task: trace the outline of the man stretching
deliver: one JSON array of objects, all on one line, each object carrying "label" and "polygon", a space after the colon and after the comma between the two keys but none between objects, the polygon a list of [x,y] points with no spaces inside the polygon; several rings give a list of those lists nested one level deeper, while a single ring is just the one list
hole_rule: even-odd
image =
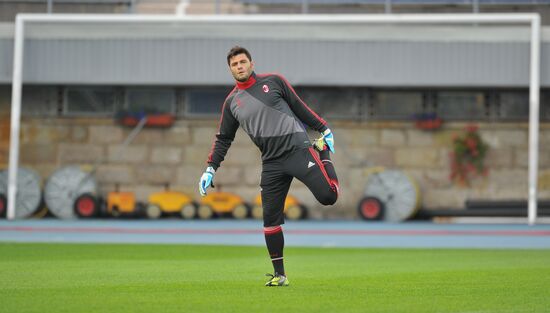
[{"label": "man stretching", "polygon": [[[216,171],[224,159],[240,125],[262,152],[261,194],[263,210],[264,231],[267,248],[274,268],[274,274],[267,274],[271,277],[265,286],[288,286],[289,282],[284,269],[283,258],[284,238],[281,226],[284,222],[283,210],[286,197],[293,178],[295,177],[306,185],[320,203],[324,205],[331,205],[336,202],[339,190],[338,180],[328,151],[334,153],[334,136],[324,120],[308,107],[299,97],[285,78],[276,74],[255,74],[251,55],[244,47],[235,46],[228,52],[227,59],[229,68],[236,81],[236,86],[228,95],[223,105],[218,132],[207,161],[208,166],[200,179],[199,190],[201,195],[205,197],[207,188],[211,186]],[[311,143],[305,129],[304,124],[322,134],[320,138]]]}]

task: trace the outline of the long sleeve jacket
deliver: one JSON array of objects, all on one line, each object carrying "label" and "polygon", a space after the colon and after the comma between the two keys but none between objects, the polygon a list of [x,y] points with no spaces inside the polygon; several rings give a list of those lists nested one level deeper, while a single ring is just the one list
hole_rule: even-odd
[{"label": "long sleeve jacket", "polygon": [[321,132],[327,129],[326,122],[306,105],[299,97],[285,78],[277,74],[257,74],[253,73],[245,83],[236,82],[237,84],[224,101],[217,134],[207,161],[209,165],[216,169],[221,165],[238,129],[240,125],[261,151],[263,162],[275,159],[295,150],[309,147],[311,143],[305,129],[304,124],[317,131]]}]

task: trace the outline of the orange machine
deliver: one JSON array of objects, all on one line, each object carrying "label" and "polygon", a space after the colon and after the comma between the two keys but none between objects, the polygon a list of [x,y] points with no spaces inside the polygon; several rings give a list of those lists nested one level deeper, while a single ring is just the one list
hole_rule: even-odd
[{"label": "orange machine", "polygon": [[109,192],[107,196],[107,204],[106,213],[111,216],[118,217],[122,215],[135,215],[141,213],[135,198],[135,194],[132,192],[120,192],[117,191],[113,192]]},{"label": "orange machine", "polygon": [[201,199],[198,211],[199,218],[204,219],[210,218],[214,215],[224,216],[225,215],[229,215],[235,218],[243,219],[249,216],[250,211],[248,206],[246,205],[241,197],[232,193],[226,192],[211,192]]},{"label": "orange machine", "polygon": [[[294,197],[289,194],[286,198],[284,206],[284,212],[287,218],[291,220],[295,220],[302,219],[307,217],[307,211],[306,207],[299,203],[299,201]],[[263,215],[261,195],[257,195],[254,201],[254,205],[252,211],[252,215],[254,218],[261,219]]]}]

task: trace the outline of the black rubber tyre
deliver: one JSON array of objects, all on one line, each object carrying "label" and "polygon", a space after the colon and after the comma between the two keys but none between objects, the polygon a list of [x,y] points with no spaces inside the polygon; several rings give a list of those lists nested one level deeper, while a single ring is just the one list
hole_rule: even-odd
[{"label": "black rubber tyre", "polygon": [[300,207],[302,209],[302,213],[301,217],[302,221],[303,219],[307,219],[309,216],[309,211],[307,207],[305,205],[301,204]]},{"label": "black rubber tyre", "polygon": [[0,194],[0,218],[5,218],[7,214],[7,199],[5,195],[4,194]]},{"label": "black rubber tyre", "polygon": [[135,213],[135,217],[140,218],[147,218],[147,216],[146,212],[147,206],[145,203],[141,202],[137,202],[136,204]]},{"label": "black rubber tyre", "polygon": [[111,215],[113,218],[117,218],[121,217],[121,213],[118,206],[113,206],[113,207],[111,211]]},{"label": "black rubber tyre", "polygon": [[358,208],[358,212],[360,217],[365,220],[382,220],[384,216],[384,205],[379,199],[375,197],[371,197],[367,196],[362,199],[359,203]]},{"label": "black rubber tyre", "polygon": [[98,216],[99,212],[99,204],[95,196],[89,193],[84,193],[78,197],[75,201],[73,206],[74,212],[79,218],[92,218]]}]

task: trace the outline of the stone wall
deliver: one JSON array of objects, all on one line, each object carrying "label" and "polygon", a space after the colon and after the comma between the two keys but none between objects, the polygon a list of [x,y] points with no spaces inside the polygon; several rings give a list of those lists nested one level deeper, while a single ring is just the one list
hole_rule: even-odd
[{"label": "stone wall", "polygon": [[[490,175],[473,180],[471,187],[456,186],[449,180],[450,168],[449,154],[453,135],[463,132],[465,123],[448,123],[440,130],[433,132],[420,131],[407,122],[373,122],[363,123],[334,121],[331,125],[336,137],[336,153],[333,157],[341,184],[341,197],[334,207],[321,207],[302,183],[294,181],[290,193],[296,196],[309,207],[313,218],[356,218],[356,205],[362,196],[369,167],[380,166],[404,170],[418,182],[422,197],[422,207],[429,209],[440,208],[463,208],[465,199],[527,199],[527,163],[527,123],[480,123],[480,133],[490,148],[487,160]],[[96,175],[102,192],[112,191],[118,183],[121,190],[135,192],[139,200],[145,200],[150,193],[164,189],[167,183],[171,189],[188,193],[198,199],[197,185],[217,128],[217,120],[180,120],[170,129],[144,129],[126,149],[120,145],[132,129],[117,125],[110,119],[72,118],[26,118],[22,119],[20,164],[37,170],[44,180],[55,170],[63,165],[78,164],[88,168],[99,162]],[[251,202],[258,193],[261,168],[260,153],[243,131],[239,129],[236,139],[214,180],[223,190],[235,192]],[[540,198],[550,198],[550,124],[542,124],[540,136],[539,174]],[[8,167],[9,116],[3,113],[0,117],[0,168]]]}]

